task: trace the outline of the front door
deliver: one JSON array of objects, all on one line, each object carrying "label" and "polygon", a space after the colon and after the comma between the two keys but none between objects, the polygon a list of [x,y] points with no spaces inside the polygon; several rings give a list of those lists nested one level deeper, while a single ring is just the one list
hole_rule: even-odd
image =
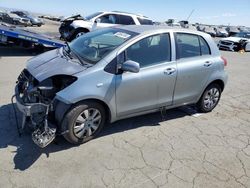
[{"label": "front door", "polygon": [[[164,72],[169,66],[171,59],[169,34],[157,34],[143,39],[127,48],[128,49],[119,56],[124,55],[125,57],[123,61],[130,60],[134,61],[139,63],[141,68],[139,73],[124,72],[121,74],[116,76],[116,93],[117,115],[119,117],[130,115],[136,113],[154,109],[159,107],[159,97],[161,97],[160,101],[167,100],[163,102],[172,103],[175,79],[175,72],[168,78]],[[168,89],[162,90],[163,87]],[[165,92],[163,97],[163,91]],[[165,80],[163,84],[163,79]],[[159,95],[159,91],[161,92]]]},{"label": "front door", "polygon": [[92,30],[108,27],[110,27],[114,26],[118,24],[118,19],[117,15],[113,14],[106,14],[104,15],[103,15],[97,18],[96,19],[93,25]]}]

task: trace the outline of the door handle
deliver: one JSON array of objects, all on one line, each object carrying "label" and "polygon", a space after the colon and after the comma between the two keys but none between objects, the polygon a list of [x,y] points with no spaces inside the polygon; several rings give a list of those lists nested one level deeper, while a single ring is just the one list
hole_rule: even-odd
[{"label": "door handle", "polygon": [[212,65],[212,62],[208,61],[207,60],[204,64],[205,67],[208,67]]},{"label": "door handle", "polygon": [[172,73],[176,72],[176,69],[174,68],[168,68],[164,70],[164,74],[169,75],[174,74]]}]

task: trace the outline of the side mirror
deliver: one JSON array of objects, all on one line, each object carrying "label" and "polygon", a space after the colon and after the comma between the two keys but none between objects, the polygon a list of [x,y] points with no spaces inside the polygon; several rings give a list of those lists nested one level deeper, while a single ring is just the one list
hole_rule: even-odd
[{"label": "side mirror", "polygon": [[101,20],[102,19],[98,18],[93,22],[98,23],[102,22],[101,21]]},{"label": "side mirror", "polygon": [[140,71],[140,67],[139,63],[136,62],[131,60],[128,60],[122,64],[121,70],[124,71],[135,73],[138,73]]}]

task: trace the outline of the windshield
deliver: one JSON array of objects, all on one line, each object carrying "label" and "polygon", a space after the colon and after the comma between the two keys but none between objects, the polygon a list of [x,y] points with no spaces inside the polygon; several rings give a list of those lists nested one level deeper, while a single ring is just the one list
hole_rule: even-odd
[{"label": "windshield", "polygon": [[243,32],[241,33],[237,33],[234,35],[232,36],[236,37],[245,38],[249,38],[250,40],[250,33],[247,33]]},{"label": "windshield", "polygon": [[71,51],[81,58],[81,60],[82,60],[88,63],[95,64],[102,59],[108,54],[126,41],[135,36],[137,33],[132,32],[125,30],[114,28],[105,28],[107,29],[102,29],[98,30],[85,34],[78,38],[74,40],[69,44]]},{"label": "windshield", "polygon": [[103,13],[104,12],[98,12],[94,13],[85,17],[86,20],[90,20],[95,17]]}]

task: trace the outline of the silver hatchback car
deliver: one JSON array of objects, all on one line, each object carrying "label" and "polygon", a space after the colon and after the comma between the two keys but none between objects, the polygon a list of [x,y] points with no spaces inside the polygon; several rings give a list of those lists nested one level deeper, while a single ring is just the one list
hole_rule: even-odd
[{"label": "silver hatchback car", "polygon": [[101,130],[105,124],[126,118],[158,111],[163,108],[168,109],[190,104],[197,104],[198,109],[202,112],[210,112],[218,103],[227,80],[227,75],[224,70],[227,62],[220,54],[216,45],[210,36],[205,33],[159,26],[118,26],[118,27],[102,29],[88,33],[78,38],[66,46],[62,48],[47,52],[29,60],[27,66],[20,75],[15,90],[15,95],[18,109],[23,113],[23,127],[28,126],[33,129],[32,137],[34,142],[41,147],[47,146],[58,134],[62,134],[68,141],[74,144],[83,143],[95,137]]}]

